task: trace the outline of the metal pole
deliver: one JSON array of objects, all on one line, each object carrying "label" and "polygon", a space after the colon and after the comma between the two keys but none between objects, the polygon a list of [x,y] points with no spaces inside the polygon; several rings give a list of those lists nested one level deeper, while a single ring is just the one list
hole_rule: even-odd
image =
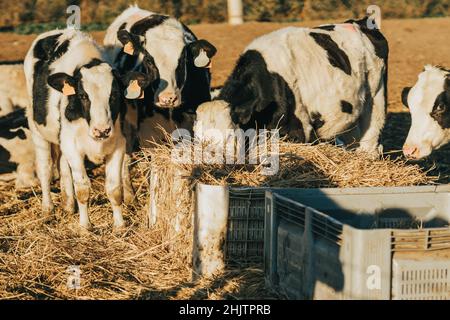
[{"label": "metal pole", "polygon": [[238,25],[243,24],[244,20],[243,19],[243,5],[242,0],[228,0],[228,10],[229,24],[234,25]]}]

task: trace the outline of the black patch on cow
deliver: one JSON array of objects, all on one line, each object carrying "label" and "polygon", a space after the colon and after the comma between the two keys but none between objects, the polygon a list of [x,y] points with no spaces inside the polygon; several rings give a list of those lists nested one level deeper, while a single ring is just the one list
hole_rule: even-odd
[{"label": "black patch on cow", "polygon": [[346,53],[341,49],[339,47],[332,39],[330,35],[321,33],[315,33],[311,32],[310,35],[316,42],[321,47],[326,50],[330,64],[335,67],[340,69],[346,73],[350,76],[352,71],[350,62],[348,57]]},{"label": "black patch on cow", "polygon": [[50,72],[49,68],[52,63],[66,53],[70,44],[69,39],[58,45],[58,39],[63,34],[59,33],[42,39],[37,42],[33,50],[34,57],[39,59],[35,64],[34,68],[33,91],[33,120],[40,125],[46,125],[47,109],[47,105],[50,89],[46,82]]},{"label": "black patch on cow", "polygon": [[130,32],[133,34],[141,36],[145,35],[145,34],[148,30],[156,27],[164,23],[165,21],[169,19],[169,16],[154,14],[137,22],[131,27]]},{"label": "black patch on cow", "polygon": [[27,138],[24,129],[28,129],[28,123],[26,115],[24,109],[19,109],[4,116],[0,118],[0,137],[4,139],[8,139],[9,140],[17,138],[24,140]]},{"label": "black patch on cow", "polygon": [[386,69],[384,76],[384,90],[385,102],[386,108],[388,105],[388,72],[389,66],[388,62],[389,52],[389,45],[387,40],[378,28],[368,28],[368,17],[358,20],[349,20],[345,23],[355,23],[359,26],[361,31],[366,35],[373,45],[375,50],[375,54],[384,61]]},{"label": "black patch on cow", "polygon": [[50,60],[51,56],[56,49],[56,48],[58,44],[58,40],[62,33],[57,33],[57,34],[40,39],[36,44],[33,50],[33,53],[34,57],[40,60]]},{"label": "black patch on cow", "polygon": [[433,119],[436,120],[443,129],[450,129],[450,77],[447,77],[444,84],[444,91],[440,94],[438,96],[435,101],[432,112],[430,114]]},{"label": "black patch on cow", "polygon": [[13,61],[0,61],[0,65],[20,65],[24,63],[24,60],[17,60]]},{"label": "black patch on cow", "polygon": [[402,91],[402,103],[408,108],[409,108],[408,99],[409,94],[411,89],[413,88],[409,87],[405,87]]},{"label": "black patch on cow", "polygon": [[350,103],[346,101],[342,100],[341,103],[341,109],[343,113],[352,114],[353,112],[353,105]]},{"label": "black patch on cow", "polygon": [[127,25],[127,23],[125,22],[119,27],[118,31],[125,30]]},{"label": "black patch on cow", "polygon": [[322,115],[318,112],[314,112],[310,114],[311,124],[314,130],[317,130],[321,128],[325,125],[325,121],[322,119]]},{"label": "black patch on cow", "polygon": [[90,69],[100,65],[104,63],[106,63],[97,58],[92,59],[88,64],[87,64],[83,66],[83,68],[88,69]]},{"label": "black patch on cow", "polygon": [[260,52],[253,50],[249,50],[240,57],[231,75],[226,82],[218,98],[224,100],[230,104],[231,108],[231,115],[233,122],[239,125],[244,130],[257,127],[262,128],[273,129],[280,128],[280,134],[299,142],[305,142],[305,133],[301,122],[295,115],[296,104],[294,94],[285,79],[277,73],[272,73],[268,71],[266,62]]},{"label": "black patch on cow", "polygon": [[335,25],[322,25],[324,26],[320,26],[313,28],[315,29],[319,29],[329,31],[334,31],[335,29]]},{"label": "black patch on cow", "polygon": [[17,168],[18,164],[10,161],[11,157],[11,154],[7,149],[0,145],[0,174],[4,174],[11,173],[17,170]]}]

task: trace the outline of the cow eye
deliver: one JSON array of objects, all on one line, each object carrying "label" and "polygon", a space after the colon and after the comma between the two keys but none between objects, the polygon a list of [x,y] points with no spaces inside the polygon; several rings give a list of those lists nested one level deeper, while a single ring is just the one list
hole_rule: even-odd
[{"label": "cow eye", "polygon": [[80,95],[80,99],[83,100],[87,101],[88,99],[89,101],[89,98],[87,94],[81,93]]},{"label": "cow eye", "polygon": [[437,107],[437,111],[444,111],[446,108],[447,107],[443,104],[439,104]]}]

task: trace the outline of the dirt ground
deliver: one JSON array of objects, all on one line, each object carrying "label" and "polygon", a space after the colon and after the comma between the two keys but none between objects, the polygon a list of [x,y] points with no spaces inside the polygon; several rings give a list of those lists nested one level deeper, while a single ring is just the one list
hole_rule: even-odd
[{"label": "dirt ground", "polygon": [[[401,156],[400,150],[406,138],[410,123],[410,117],[407,109],[402,106],[401,99],[401,92],[404,87],[414,85],[418,75],[426,64],[437,64],[450,67],[450,36],[448,30],[450,30],[450,18],[430,18],[424,19],[387,20],[382,22],[382,30],[388,39],[390,44],[389,87],[389,116],[383,136],[383,142],[386,152],[392,156]],[[309,21],[307,22],[289,24],[285,23],[248,23],[241,26],[230,26],[226,24],[204,24],[191,26],[192,30],[201,38],[208,39],[219,49],[213,65],[213,87],[223,84],[233,67],[239,55],[243,50],[254,38],[277,29],[291,25],[311,27],[334,21]],[[0,35],[0,60],[16,60],[23,59],[35,35],[26,36],[4,33]],[[425,169],[436,168],[429,173],[440,176],[440,182],[448,183],[450,179],[450,157],[446,157],[450,151],[450,147],[434,153],[432,157],[420,163]],[[105,32],[96,32],[92,35],[101,43]]]}]

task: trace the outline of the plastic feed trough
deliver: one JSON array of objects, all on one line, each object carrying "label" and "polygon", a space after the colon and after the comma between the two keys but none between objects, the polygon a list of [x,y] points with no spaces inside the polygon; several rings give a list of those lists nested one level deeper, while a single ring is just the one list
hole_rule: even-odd
[{"label": "plastic feed trough", "polygon": [[272,286],[294,299],[450,299],[450,190],[449,186],[431,187],[392,188],[332,189],[291,189],[266,191],[265,258],[266,281]]}]

